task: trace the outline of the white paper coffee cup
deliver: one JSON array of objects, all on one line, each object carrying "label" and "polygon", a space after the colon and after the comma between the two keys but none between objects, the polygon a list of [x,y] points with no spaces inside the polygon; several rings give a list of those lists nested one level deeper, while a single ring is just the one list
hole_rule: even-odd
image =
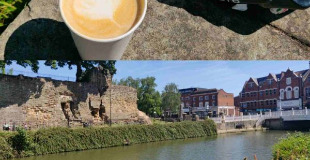
[{"label": "white paper coffee cup", "polygon": [[67,25],[71,32],[73,39],[81,57],[84,60],[120,60],[128,45],[136,29],[140,26],[142,22],[145,17],[147,9],[147,0],[140,0],[143,8],[139,9],[138,18],[137,22],[135,24],[129,31],[122,35],[114,38],[106,39],[98,39],[89,37],[80,33],[71,26],[64,15],[64,12],[62,6],[64,0],[60,0],[59,4],[60,8],[61,15],[66,25]]}]

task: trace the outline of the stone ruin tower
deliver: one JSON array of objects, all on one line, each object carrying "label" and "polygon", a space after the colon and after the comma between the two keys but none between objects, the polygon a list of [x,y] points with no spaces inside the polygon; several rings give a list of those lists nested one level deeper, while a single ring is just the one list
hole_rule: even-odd
[{"label": "stone ruin tower", "polygon": [[49,78],[36,78],[21,76],[0,75],[0,123],[3,124],[6,122],[21,125],[25,123],[30,127],[35,128],[58,126],[81,126],[84,122],[96,125],[104,124],[110,121],[110,113],[112,113],[112,123],[151,123],[148,117],[142,112],[137,109],[137,91],[133,88],[125,86],[112,85],[112,78],[108,71],[100,67],[92,69],[89,73],[89,82],[78,82],[60,81]]}]

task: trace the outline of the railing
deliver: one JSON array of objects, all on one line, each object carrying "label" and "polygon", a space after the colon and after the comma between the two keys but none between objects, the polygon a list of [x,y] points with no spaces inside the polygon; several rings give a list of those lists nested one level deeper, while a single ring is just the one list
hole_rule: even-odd
[{"label": "railing", "polygon": [[310,109],[306,109],[308,108],[301,110],[294,110],[284,111],[266,112],[263,116],[263,114],[250,115],[240,116],[234,116],[230,117],[224,116],[222,117],[218,117],[210,118],[217,123],[227,122],[242,121],[254,120],[258,120],[257,125],[267,119],[277,119],[282,117],[283,118],[292,118],[296,117],[309,116],[310,118]]}]

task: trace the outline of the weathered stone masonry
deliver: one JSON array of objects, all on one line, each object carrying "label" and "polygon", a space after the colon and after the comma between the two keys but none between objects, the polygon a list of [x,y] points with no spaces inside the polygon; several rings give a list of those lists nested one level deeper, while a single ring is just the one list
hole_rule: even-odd
[{"label": "weathered stone masonry", "polygon": [[111,79],[97,75],[98,73],[91,76],[91,82],[87,83],[79,83],[64,81],[58,81],[46,78],[33,78],[21,76],[16,76],[0,75],[0,124],[9,123],[15,123],[21,125],[24,123],[33,128],[49,126],[67,126],[82,125],[82,122],[92,122],[95,124],[102,124],[110,120],[110,98],[112,105],[112,122],[143,123],[149,123],[148,117],[137,109],[137,94],[136,90],[130,87],[111,85],[108,83]]}]

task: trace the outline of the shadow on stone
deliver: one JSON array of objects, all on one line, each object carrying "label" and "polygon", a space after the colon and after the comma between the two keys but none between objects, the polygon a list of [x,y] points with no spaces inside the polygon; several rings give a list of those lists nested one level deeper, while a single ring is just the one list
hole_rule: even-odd
[{"label": "shadow on stone", "polygon": [[27,59],[46,60],[79,60],[81,59],[75,46],[74,42],[72,38],[69,30],[64,23],[49,19],[33,19],[20,26],[10,37],[6,45],[5,50],[5,60],[23,60]]},{"label": "shadow on stone", "polygon": [[229,29],[239,34],[246,35],[252,34],[258,30],[271,22],[281,18],[292,12],[292,10],[284,14],[279,15],[275,15],[271,13],[268,9],[263,8],[257,5],[249,5],[248,11],[244,12],[236,11],[231,9],[233,4],[222,2],[218,0],[157,0],[160,2],[169,5],[184,9],[188,12],[193,15],[198,16],[203,18],[209,22],[217,26],[224,26]]}]

